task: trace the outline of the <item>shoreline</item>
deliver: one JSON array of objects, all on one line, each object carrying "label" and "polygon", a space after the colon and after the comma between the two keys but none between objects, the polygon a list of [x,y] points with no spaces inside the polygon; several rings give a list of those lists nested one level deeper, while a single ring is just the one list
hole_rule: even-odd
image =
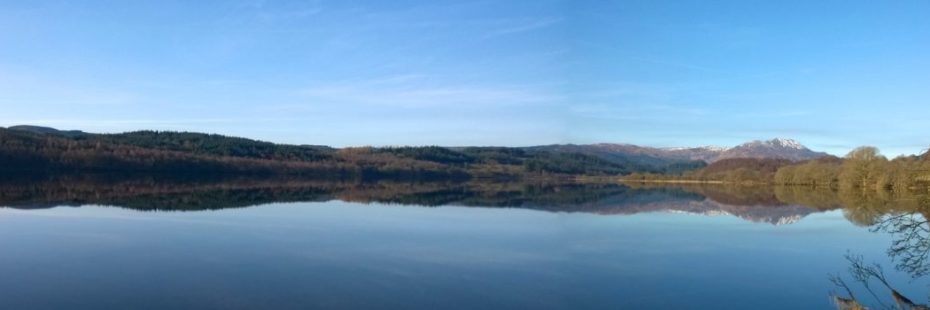
[{"label": "shoreline", "polygon": [[715,180],[630,180],[620,179],[619,182],[622,183],[654,183],[677,184],[741,184],[737,183]]}]

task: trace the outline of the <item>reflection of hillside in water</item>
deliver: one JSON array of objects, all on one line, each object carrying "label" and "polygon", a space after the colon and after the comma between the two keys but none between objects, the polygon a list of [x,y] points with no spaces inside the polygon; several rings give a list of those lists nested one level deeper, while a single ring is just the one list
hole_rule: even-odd
[{"label": "reflection of hillside in water", "polygon": [[558,212],[577,212],[608,215],[626,215],[657,212],[685,213],[707,215],[731,215],[758,223],[785,224],[793,223],[814,212],[844,208],[848,218],[857,224],[868,225],[881,215],[902,206],[892,196],[846,195],[832,191],[816,191],[804,188],[700,186],[670,186],[666,187],[606,184],[589,185],[570,183],[430,182],[384,182],[362,183],[350,181],[316,181],[268,178],[186,178],[175,176],[120,177],[109,176],[69,176],[48,178],[0,181],[0,205],[13,208],[30,209],[60,206],[105,205],[137,210],[180,211],[212,210],[253,206],[278,202],[318,202],[336,200],[360,203],[380,203],[421,206],[446,206],[518,208]]},{"label": "reflection of hillside in water", "polygon": [[747,206],[723,204],[710,199],[698,201],[688,201],[677,203],[662,202],[639,204],[629,204],[622,208],[611,208],[607,214],[625,214],[629,215],[641,213],[660,212],[666,212],[696,214],[711,216],[734,216],[757,223],[767,223],[775,225],[793,224],[811,213],[820,212],[820,210],[796,205],[781,205],[777,206],[751,205]]}]

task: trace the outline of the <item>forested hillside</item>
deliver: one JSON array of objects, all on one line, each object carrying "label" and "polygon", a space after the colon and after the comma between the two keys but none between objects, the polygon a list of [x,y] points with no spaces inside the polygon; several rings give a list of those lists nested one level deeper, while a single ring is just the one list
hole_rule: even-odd
[{"label": "forested hillside", "polygon": [[140,131],[118,134],[92,134],[74,131],[65,132],[47,128],[29,126],[11,129],[0,129],[0,170],[7,171],[58,173],[63,172],[145,172],[251,174],[283,174],[325,178],[463,179],[472,178],[566,177],[576,175],[619,175],[631,173],[637,168],[610,162],[593,156],[573,153],[557,153],[509,148],[476,147],[455,150],[436,146],[375,148],[365,147],[339,149],[315,146],[283,145],[249,139],[197,133],[176,132]]},{"label": "forested hillside", "polygon": [[562,145],[552,145],[528,147],[523,149],[530,151],[540,151],[558,153],[575,153],[593,156],[611,162],[625,166],[630,167],[632,171],[668,174],[679,174],[704,167],[708,164],[703,159],[679,154],[670,154],[662,149],[623,144],[605,144],[583,145],[566,144]]}]

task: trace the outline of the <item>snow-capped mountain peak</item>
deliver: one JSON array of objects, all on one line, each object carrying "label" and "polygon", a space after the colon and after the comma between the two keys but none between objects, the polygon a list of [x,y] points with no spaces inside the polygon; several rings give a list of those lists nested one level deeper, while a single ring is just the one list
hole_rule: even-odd
[{"label": "snow-capped mountain peak", "polygon": [[707,163],[712,163],[723,159],[736,158],[781,159],[796,161],[813,159],[828,156],[828,154],[811,150],[795,140],[783,138],[776,138],[768,140],[756,140],[738,145],[734,147],[724,147],[711,145],[695,147],[656,147],[640,146],[629,144],[618,144],[606,143],[586,145],[556,145],[532,147],[531,149],[557,152],[572,152],[585,154],[622,164],[634,163],[656,167],[667,167],[671,164],[693,161],[703,161]]},{"label": "snow-capped mountain peak", "polygon": [[740,145],[729,150],[723,153],[718,159],[731,158],[779,158],[793,160],[793,161],[810,159],[825,156],[828,154],[812,151],[797,141],[792,139],[777,138],[769,140],[757,140]]},{"label": "snow-capped mountain peak", "polygon": [[775,145],[788,148],[802,150],[800,149],[805,149],[807,148],[797,141],[792,139],[776,138],[768,141],[766,141],[773,145]]},{"label": "snow-capped mountain peak", "polygon": [[700,147],[698,148],[709,151],[720,152],[726,151],[730,149],[729,147],[718,146],[714,145],[709,145]]},{"label": "snow-capped mountain peak", "polygon": [[736,148],[768,147],[771,148],[781,148],[799,150],[803,150],[807,149],[806,147],[797,141],[792,139],[779,138],[775,138],[770,140],[756,140],[737,146]]}]

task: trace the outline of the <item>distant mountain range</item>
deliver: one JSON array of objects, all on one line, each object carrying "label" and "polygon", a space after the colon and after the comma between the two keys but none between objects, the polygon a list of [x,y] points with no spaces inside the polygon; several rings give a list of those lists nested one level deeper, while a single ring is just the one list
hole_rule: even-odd
[{"label": "distant mountain range", "polygon": [[776,138],[769,140],[755,140],[732,147],[708,146],[692,147],[659,148],[625,144],[611,144],[607,143],[580,145],[570,144],[538,146],[528,148],[534,150],[555,152],[578,153],[595,156],[613,162],[630,162],[641,165],[660,166],[665,166],[677,163],[698,161],[710,164],[722,159],[735,158],[771,158],[786,159],[794,161],[808,160],[828,156],[827,153],[813,151],[796,141],[791,139]]},{"label": "distant mountain range", "polygon": [[78,130],[70,130],[66,131],[60,130],[54,128],[38,126],[28,125],[20,125],[18,126],[12,126],[6,129],[12,130],[30,132],[36,134],[46,134],[63,136],[68,137],[74,137],[88,134]]},{"label": "distant mountain range", "polygon": [[[659,148],[625,144],[612,144],[608,143],[581,145],[570,144],[512,148],[467,147],[455,148],[422,147],[418,148],[377,148],[373,153],[388,153],[396,159],[408,158],[423,162],[431,162],[458,167],[462,164],[489,163],[524,166],[536,170],[569,174],[650,172],[676,174],[701,168],[717,161],[730,158],[775,158],[796,161],[819,158],[829,154],[811,150],[792,139],[774,139],[763,141],[752,141],[733,147],[704,146],[700,147]],[[100,142],[112,149],[131,147],[160,152],[182,152],[186,155],[213,156],[208,159],[187,158],[182,161],[223,160],[231,157],[286,162],[317,162],[328,159],[340,163],[358,161],[345,156],[336,149],[327,147],[282,145],[240,138],[194,133],[179,133],[144,131],[119,134],[100,135],[76,130],[61,130],[40,126],[23,125],[6,128],[8,131],[67,140],[40,140],[42,144],[55,144],[54,151],[46,150],[46,155],[58,152],[73,152],[75,148],[67,145],[75,143],[96,143],[87,147],[96,149],[100,154]],[[142,150],[129,152],[128,148],[115,156],[126,159],[129,153],[138,153]],[[90,154],[85,152],[80,155],[83,159]],[[25,135],[15,139],[29,139]],[[545,154],[560,156],[555,158]]]},{"label": "distant mountain range", "polygon": [[[579,145],[573,144],[550,145],[529,147],[524,149],[571,153],[580,153],[592,155],[610,160],[624,159],[651,164],[664,164],[677,161],[703,161],[709,163],[728,158],[780,158],[795,161],[813,159],[829,155],[826,153],[813,151],[800,143],[792,139],[775,138],[770,140],[756,140],[744,143],[734,147],[709,146],[691,147],[677,147],[661,148],[623,144],[606,143]],[[39,134],[50,134],[71,137],[90,134],[79,130],[59,130],[54,128],[28,125],[20,125],[7,128],[11,130],[24,131]]]}]

